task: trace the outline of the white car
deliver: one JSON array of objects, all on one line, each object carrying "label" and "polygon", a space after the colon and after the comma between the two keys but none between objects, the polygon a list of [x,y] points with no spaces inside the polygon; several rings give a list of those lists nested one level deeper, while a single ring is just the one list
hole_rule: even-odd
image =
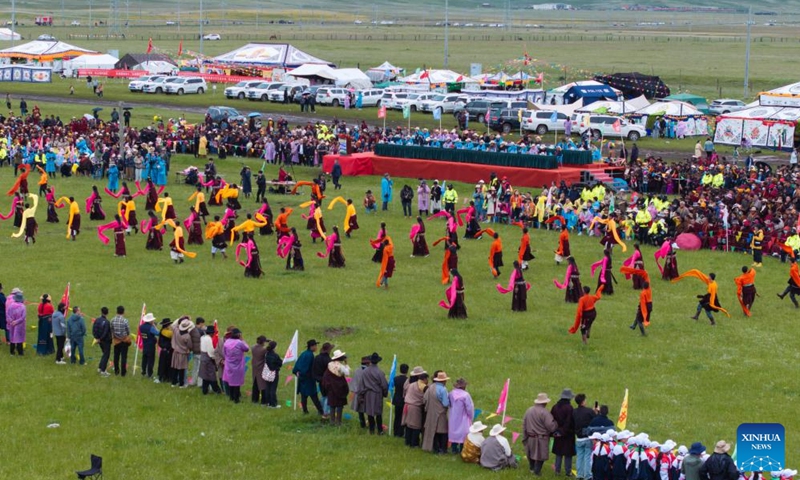
[{"label": "white car", "polygon": [[362,107],[371,107],[378,106],[381,100],[384,93],[383,89],[368,89],[360,92],[362,97]]},{"label": "white car", "polygon": [[225,97],[229,99],[244,99],[247,95],[247,89],[256,86],[264,82],[257,80],[255,81],[242,81],[230,87],[225,88],[224,93]]},{"label": "white car", "polygon": [[153,93],[160,94],[164,92],[165,86],[168,83],[175,81],[178,77],[169,77],[161,76],[149,81],[144,83],[142,87],[142,93]]},{"label": "white car", "polygon": [[164,92],[168,94],[175,94],[179,95],[188,94],[203,94],[207,89],[206,81],[200,77],[177,77],[172,81],[165,84]]},{"label": "white car", "polygon": [[[626,138],[631,141],[636,141],[646,136],[646,129],[643,125],[628,123],[630,122],[626,119],[609,115],[589,115],[589,125],[593,138],[598,139],[605,137],[615,137]],[[574,113],[571,119],[573,132],[581,133],[588,127],[581,123],[586,115],[579,113]],[[615,131],[614,124],[619,122],[619,132]]]},{"label": "white car", "polygon": [[76,20],[74,20],[71,22],[71,26],[80,26],[80,22]]},{"label": "white car", "polygon": [[404,92],[393,92],[385,91],[379,101],[378,106],[384,106],[388,109],[395,109],[398,102],[403,101],[408,97],[408,93]]},{"label": "white car", "polygon": [[746,108],[746,105],[743,101],[734,99],[719,99],[713,101],[709,107],[709,112],[716,115],[725,114],[742,110]]},{"label": "white car", "polygon": [[469,100],[469,98],[460,94],[447,94],[445,95],[439,94],[428,100],[421,102],[419,110],[425,112],[432,112],[437,109],[441,110],[441,113],[452,113],[457,108],[463,107]]},{"label": "white car", "polygon": [[142,92],[142,89],[145,84],[154,80],[160,77],[164,77],[161,75],[146,75],[133,80],[128,84],[129,91],[134,92]]},{"label": "white car", "polygon": [[211,33],[213,34],[208,34],[203,37],[204,40],[211,41],[217,41],[221,40],[221,38],[220,34],[219,34]]},{"label": "white car", "polygon": [[527,111],[523,112],[522,127],[523,130],[534,132],[539,135],[544,135],[550,132],[560,132],[565,130],[565,120],[569,119],[565,113],[556,112],[557,119],[553,123],[553,111],[537,110],[539,111]]},{"label": "white car", "polygon": [[423,102],[430,100],[438,95],[434,93],[408,93],[406,97],[397,100],[394,104],[397,109],[401,110],[407,105],[409,105],[411,111],[413,112],[421,110],[421,106]]},{"label": "white car", "polygon": [[273,90],[279,89],[285,83],[281,82],[262,82],[257,85],[246,90],[248,100],[253,101],[259,100],[262,101],[268,101],[269,97],[269,93]]},{"label": "white car", "polygon": [[277,88],[272,90],[268,92],[268,100],[271,102],[284,102],[284,92],[288,92],[286,96],[289,102],[292,102],[294,98],[298,91],[302,92],[304,86],[298,85],[285,84]]},{"label": "white car", "polygon": [[336,107],[344,104],[344,98],[348,93],[345,89],[336,87],[322,87],[317,90],[316,99],[317,104],[322,105],[330,105]]}]

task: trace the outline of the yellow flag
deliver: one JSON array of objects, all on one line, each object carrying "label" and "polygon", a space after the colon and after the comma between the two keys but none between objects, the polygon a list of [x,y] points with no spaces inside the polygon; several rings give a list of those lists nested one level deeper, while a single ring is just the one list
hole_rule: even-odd
[{"label": "yellow flag", "polygon": [[617,429],[621,431],[622,430],[626,429],[627,420],[628,416],[628,389],[626,389],[619,416],[617,423]]}]

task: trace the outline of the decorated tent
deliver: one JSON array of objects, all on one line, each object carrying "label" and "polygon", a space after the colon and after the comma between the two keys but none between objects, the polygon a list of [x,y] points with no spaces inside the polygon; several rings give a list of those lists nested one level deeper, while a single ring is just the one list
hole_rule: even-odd
[{"label": "decorated tent", "polygon": [[[115,65],[114,69],[143,70],[148,70],[153,69],[166,68],[165,63],[172,66],[163,71],[169,72],[178,67],[176,63],[166,54],[152,53],[128,53],[121,58]],[[161,71],[155,71],[151,73],[161,73]]]},{"label": "decorated tent", "polygon": [[0,41],[21,40],[22,37],[19,33],[15,32],[8,28],[0,28]]},{"label": "decorated tent", "polygon": [[303,79],[314,85],[319,84],[333,84],[337,79],[334,69],[324,64],[304,64],[290,71],[287,75],[299,79]]},{"label": "decorated tent", "polygon": [[338,86],[362,90],[372,88],[372,82],[366,74],[357,68],[344,68],[334,70],[334,74],[336,78],[335,84]]},{"label": "decorated tent", "polygon": [[650,76],[635,72],[629,73],[616,73],[608,75],[595,75],[594,80],[612,87],[621,91],[625,98],[633,98],[643,95],[649,99],[666,97],[670,95],[670,88],[657,76]]},{"label": "decorated tent", "polygon": [[51,62],[55,60],[63,60],[72,58],[87,54],[97,54],[98,52],[78,47],[59,41],[41,41],[37,40],[1,50],[0,51],[0,58],[7,58],[43,62]]},{"label": "decorated tent", "polygon": [[578,112],[619,115],[629,114],[646,107],[650,105],[649,101],[642,95],[642,96],[623,102],[619,101],[605,100],[599,101],[575,110]]},{"label": "decorated tent", "polygon": [[[573,103],[579,98],[583,98],[585,106],[595,101],[603,99],[616,100],[621,96],[621,92],[601,83],[591,80],[579,81],[569,83],[550,90],[547,93],[548,100],[560,104],[568,104]],[[589,95],[589,91],[596,88],[601,95],[597,96]],[[581,87],[588,95],[577,95],[579,89],[575,89],[575,87]],[[572,89],[572,95],[567,96]]]},{"label": "decorated tent", "polygon": [[673,100],[671,101],[659,101],[638,110],[626,116],[636,122],[651,128],[655,120],[661,117],[676,122],[675,130],[678,137],[697,136],[704,136],[708,135],[708,124],[706,116],[694,106],[688,103]]},{"label": "decorated tent", "polygon": [[759,94],[757,105],[751,104],[746,109],[718,117],[714,139],[715,143],[731,145],[741,145],[742,139],[746,139],[757,147],[789,150],[799,142],[798,136],[797,125],[800,120],[800,82]]},{"label": "decorated tent", "polygon": [[102,69],[106,70],[114,68],[119,59],[109,54],[93,55],[86,54],[88,55],[82,55],[64,63],[64,68],[73,70],[84,69]]},{"label": "decorated tent", "polygon": [[366,73],[366,74],[372,82],[383,82],[395,79],[399,75],[403,73],[404,69],[395,66],[386,60],[384,63],[376,67],[370,68]]},{"label": "decorated tent", "polygon": [[398,81],[408,84],[422,84],[441,85],[451,83],[477,83],[477,80],[450,70],[424,70],[405,77],[399,78]]},{"label": "decorated tent", "polygon": [[579,108],[583,107],[583,100],[580,99],[573,103],[564,105],[562,104],[555,105],[551,104],[535,103],[530,104],[531,108],[535,110],[554,111],[570,116]]},{"label": "decorated tent", "polygon": [[160,60],[149,60],[140,63],[131,68],[131,70],[139,70],[144,71],[150,74],[167,74],[177,70],[177,66],[172,63]]},{"label": "decorated tent", "polygon": [[213,64],[236,65],[292,69],[307,64],[321,64],[336,67],[333,63],[315,57],[289,44],[250,43],[230,52],[213,58],[208,62]]},{"label": "decorated tent", "polygon": [[638,110],[635,112],[630,112],[635,115],[646,116],[663,116],[671,118],[693,116],[700,116],[703,114],[696,107],[686,102],[676,101],[662,101],[656,102]]}]

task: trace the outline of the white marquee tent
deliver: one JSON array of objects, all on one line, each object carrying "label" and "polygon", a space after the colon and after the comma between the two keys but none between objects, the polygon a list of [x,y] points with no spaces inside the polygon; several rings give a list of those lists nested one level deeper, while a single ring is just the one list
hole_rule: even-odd
[{"label": "white marquee tent", "polygon": [[438,85],[450,83],[477,83],[477,80],[450,70],[425,70],[398,79],[399,82],[410,84],[427,84]]},{"label": "white marquee tent", "polygon": [[119,59],[109,54],[95,55],[86,54],[88,55],[82,55],[71,60],[64,62],[64,68],[73,70],[82,69],[102,69],[104,70],[113,69]]},{"label": "white marquee tent", "polygon": [[740,145],[743,138],[748,140],[754,147],[771,148],[789,150],[794,146],[798,134],[797,125],[800,120],[800,82],[759,94],[758,101],[751,104],[745,109],[718,117],[714,139],[715,143],[730,145]]},{"label": "white marquee tent", "polygon": [[376,67],[370,68],[365,74],[374,82],[380,82],[392,80],[402,73],[404,69],[397,67],[387,61]]},{"label": "white marquee tent", "polygon": [[357,68],[345,68],[341,69],[337,69],[333,72],[336,77],[335,85],[343,87],[352,88],[360,90],[367,89],[372,87],[372,82],[366,74]]},{"label": "white marquee tent", "polygon": [[156,60],[149,60],[140,63],[134,66],[131,70],[140,70],[148,72],[150,74],[167,74],[172,72],[178,68],[169,62]]},{"label": "white marquee tent", "polygon": [[12,30],[8,28],[0,28],[0,41],[4,41],[19,40],[22,38],[20,34],[16,32],[12,32]]}]

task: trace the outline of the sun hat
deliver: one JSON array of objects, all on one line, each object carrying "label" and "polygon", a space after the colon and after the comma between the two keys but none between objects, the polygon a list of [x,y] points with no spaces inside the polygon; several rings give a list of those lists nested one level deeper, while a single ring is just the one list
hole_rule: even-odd
[{"label": "sun hat", "polygon": [[340,350],[335,350],[331,358],[331,360],[337,360],[346,357],[346,352],[344,352]]},{"label": "sun hat", "polygon": [[695,455],[699,455],[706,451],[706,447],[700,442],[694,442],[691,446],[689,450],[689,454]]},{"label": "sun hat", "polygon": [[194,323],[187,317],[182,317],[179,322],[179,331],[183,332],[188,331],[194,328]]},{"label": "sun hat", "polygon": [[680,455],[684,456],[688,454],[688,450],[685,445],[681,445],[678,449],[678,455]]},{"label": "sun hat", "polygon": [[377,352],[373,352],[373,353],[370,357],[370,361],[372,364],[376,364],[383,360]]},{"label": "sun hat", "polygon": [[22,290],[17,287],[16,287],[12,289],[11,294],[13,295],[18,294],[22,294],[23,292]]},{"label": "sun hat", "polygon": [[716,443],[714,450],[715,453],[719,453],[720,454],[729,452],[730,446],[726,441],[722,440],[721,440]]},{"label": "sun hat", "polygon": [[501,434],[502,432],[506,430],[507,429],[503,426],[499,424],[495,424],[492,428],[489,435],[492,436],[497,436]]},{"label": "sun hat", "polygon": [[674,450],[676,446],[676,444],[673,440],[669,439],[668,439],[660,446],[660,450],[665,453],[670,452]]},{"label": "sun hat", "polygon": [[446,374],[444,371],[440,371],[433,380],[435,382],[445,382],[450,379]]},{"label": "sun hat", "polygon": [[154,322],[155,320],[155,316],[151,313],[147,313],[142,319],[143,322],[147,323]]},{"label": "sun hat", "polygon": [[415,366],[412,370],[410,374],[412,376],[417,376],[422,375],[428,373],[420,366]]},{"label": "sun hat", "polygon": [[480,421],[475,421],[469,428],[469,432],[472,433],[477,433],[481,432],[487,428],[489,427],[485,425]]},{"label": "sun hat", "polygon": [[549,397],[548,397],[546,393],[539,393],[536,398],[534,402],[536,404],[546,404],[550,402],[551,401]]},{"label": "sun hat", "polygon": [[570,400],[574,398],[575,396],[571,389],[567,388],[566,388],[562,391],[560,399],[561,397],[562,401],[563,399]]},{"label": "sun hat", "polygon": [[589,438],[593,440],[600,440],[602,436],[603,435],[599,432],[594,432]]}]

